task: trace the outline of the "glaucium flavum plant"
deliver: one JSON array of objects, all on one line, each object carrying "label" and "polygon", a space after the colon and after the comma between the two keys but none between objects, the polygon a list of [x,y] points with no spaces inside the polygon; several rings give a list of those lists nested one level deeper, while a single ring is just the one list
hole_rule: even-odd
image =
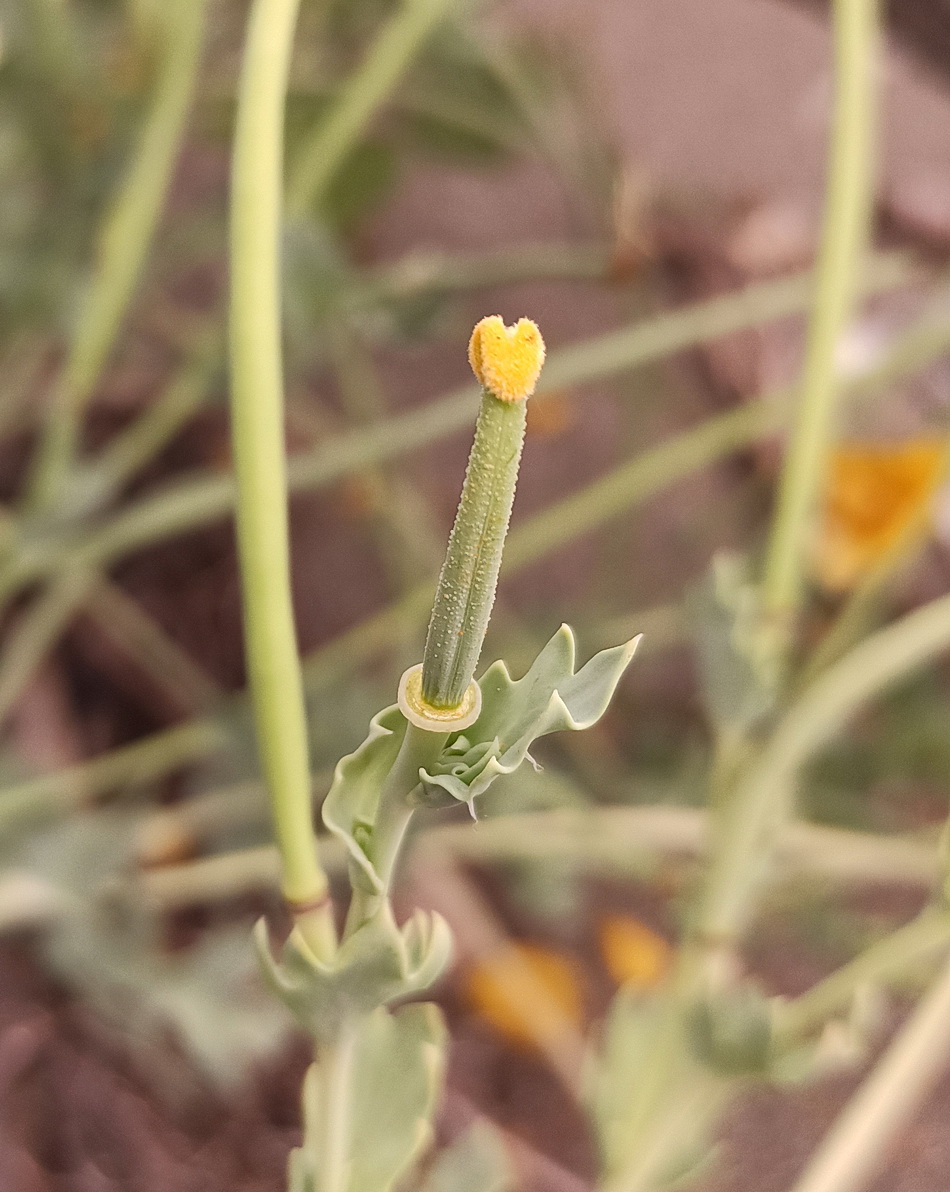
[{"label": "glaucium flavum plant", "polygon": [[585,729],[601,717],[640,639],[600,653],[575,673],[575,643],[571,628],[562,625],[521,680],[512,679],[504,662],[493,663],[477,682],[473,678],[492,608],[524,440],[527,400],[537,381],[546,351],[538,327],[527,318],[508,328],[497,315],[476,325],[468,355],[483,392],[462,494],[435,597],[422,663],[403,674],[396,703],[375,715],[363,745],[339,762],[323,811],[324,824],[347,849],[351,898],[341,938],[331,949],[315,950],[298,915],[312,915],[314,906],[290,905],[298,920],[275,961],[263,922],[257,926],[257,944],[270,984],[316,1041],[316,1057],[304,1084],[304,1144],[291,1156],[290,1183],[294,1192],[385,1192],[404,1174],[432,1138],[430,1124],[441,1081],[446,1040],[441,1012],[433,1003],[404,1002],[429,990],[449,963],[453,943],[443,918],[418,911],[402,926],[395,921],[390,898],[395,866],[410,821],[417,812],[462,802],[475,814],[475,800],[496,778],[512,774],[527,759],[535,739],[561,729]]}]

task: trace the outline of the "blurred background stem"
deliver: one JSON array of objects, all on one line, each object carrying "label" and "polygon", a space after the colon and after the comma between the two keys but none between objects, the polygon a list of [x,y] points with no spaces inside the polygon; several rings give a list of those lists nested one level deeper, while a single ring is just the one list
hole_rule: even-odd
[{"label": "blurred background stem", "polygon": [[946,966],[889,1045],[885,1053],[812,1156],[792,1192],[861,1192],[879,1172],[881,1161],[943,1073],[950,1058],[950,963]]},{"label": "blurred background stem", "polygon": [[65,480],[77,452],[82,417],[126,313],[155,232],[180,147],[200,58],[207,0],[176,0],[166,13],[164,59],[135,156],[100,229],[96,264],[33,463],[29,497],[30,508],[48,513],[61,500]]},{"label": "blurred background stem", "polygon": [[763,849],[768,847],[770,828],[780,826],[782,806],[790,798],[800,770],[842,727],[861,706],[950,646],[950,596],[941,596],[871,635],[818,677],[789,708],[740,779],[724,811],[721,831],[705,885],[699,922],[700,936],[721,941],[736,941],[752,915]]},{"label": "blurred background stem", "polygon": [[290,220],[301,219],[320,202],[328,184],[377,108],[384,102],[447,9],[451,0],[403,0],[378,34],[360,66],[348,76],[328,116],[320,120],[292,163],[287,192],[287,213]]},{"label": "blurred background stem", "polygon": [[835,58],[835,92],[823,229],[816,270],[814,298],[809,323],[801,390],[780,482],[763,574],[766,657],[771,667],[782,673],[792,642],[804,584],[803,569],[811,522],[820,493],[833,432],[836,397],[841,384],[838,354],[842,337],[851,316],[861,264],[867,252],[874,190],[878,78],[879,0],[835,0],[833,11]]}]

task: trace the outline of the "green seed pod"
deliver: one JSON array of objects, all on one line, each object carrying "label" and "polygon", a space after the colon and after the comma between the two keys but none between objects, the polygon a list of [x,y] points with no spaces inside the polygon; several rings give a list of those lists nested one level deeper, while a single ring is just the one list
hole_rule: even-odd
[{"label": "green seed pod", "polygon": [[461,704],[472,681],[490,617],[515,490],[525,432],[526,399],[533,390],[544,359],[544,345],[536,325],[525,318],[509,329],[497,315],[480,321],[473,333],[468,357],[484,389],[460,502],[438,585],[427,636],[422,669],[422,699],[436,709],[455,709]]}]

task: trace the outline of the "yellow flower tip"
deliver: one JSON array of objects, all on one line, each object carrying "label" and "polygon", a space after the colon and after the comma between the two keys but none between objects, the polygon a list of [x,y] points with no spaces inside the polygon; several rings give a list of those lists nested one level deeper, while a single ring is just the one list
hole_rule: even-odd
[{"label": "yellow flower tip", "polygon": [[466,973],[463,984],[463,996],[472,1011],[510,1043],[524,1050],[537,1050],[582,1030],[584,1015],[580,975],[569,957],[552,949],[530,944],[513,944],[478,962]]},{"label": "yellow flower tip", "polygon": [[631,916],[609,915],[601,919],[598,929],[598,940],[606,969],[617,984],[643,990],[653,988],[661,982],[669,970],[672,958],[672,948],[665,939]]},{"label": "yellow flower tip", "polygon": [[473,372],[484,388],[502,401],[513,402],[524,400],[533,393],[545,358],[545,345],[537,325],[530,319],[522,318],[512,326],[506,326],[500,316],[494,315],[482,319],[474,328],[469,346],[469,359]]}]

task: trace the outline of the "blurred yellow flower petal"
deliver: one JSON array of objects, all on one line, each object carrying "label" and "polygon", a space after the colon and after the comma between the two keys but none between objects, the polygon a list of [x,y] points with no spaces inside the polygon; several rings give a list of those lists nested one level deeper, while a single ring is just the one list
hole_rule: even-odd
[{"label": "blurred yellow flower petal", "polygon": [[831,458],[823,514],[812,556],[813,575],[826,590],[842,592],[853,586],[898,543],[902,536],[918,525],[922,528],[929,519],[933,497],[943,478],[944,443],[928,437],[892,445],[865,443],[846,444],[834,451]]},{"label": "blurred yellow flower petal", "polygon": [[670,967],[673,950],[667,941],[633,917],[612,914],[601,919],[598,930],[600,949],[608,972],[617,984],[643,989],[653,988],[664,978]]},{"label": "blurred yellow flower petal", "polygon": [[510,1042],[526,1049],[537,1049],[545,1043],[580,1031],[583,1021],[583,1003],[580,977],[576,967],[569,958],[554,950],[531,944],[512,944],[499,953],[474,965],[463,979],[463,995],[473,1012]]}]

